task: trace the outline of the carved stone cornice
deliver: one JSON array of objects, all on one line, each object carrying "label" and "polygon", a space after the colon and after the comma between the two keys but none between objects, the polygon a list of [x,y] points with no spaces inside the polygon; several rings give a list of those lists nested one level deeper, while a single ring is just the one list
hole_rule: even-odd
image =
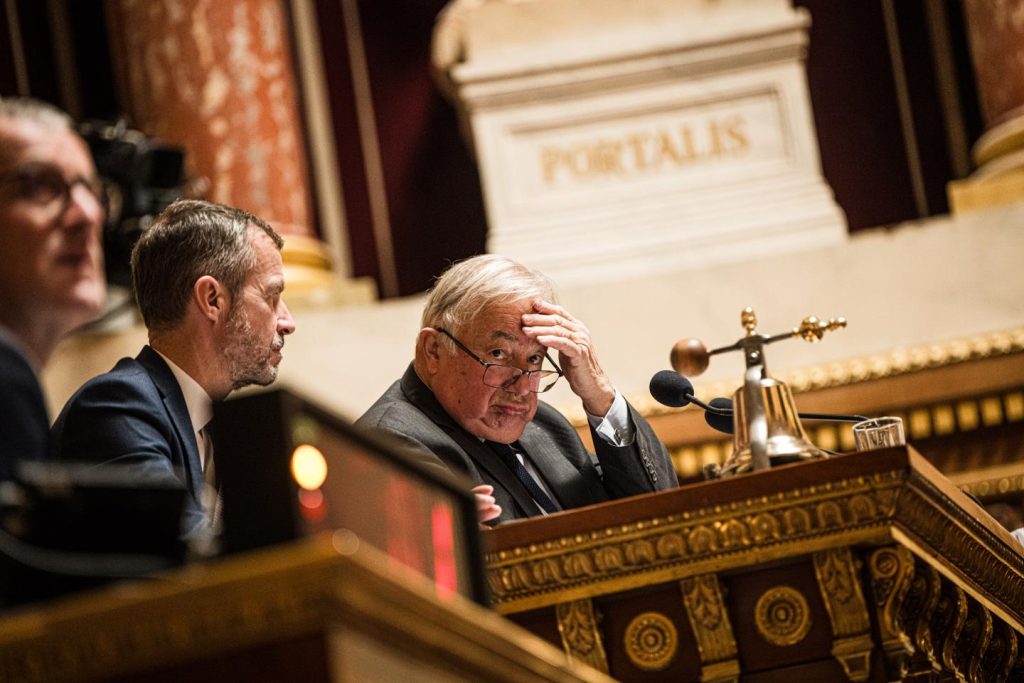
[{"label": "carved stone cornice", "polygon": [[1013,540],[991,520],[978,521],[987,516],[911,448],[884,450],[785,467],[645,497],[643,506],[625,500],[614,504],[629,515],[616,514],[617,524],[590,528],[569,524],[571,512],[530,524],[537,533],[529,543],[505,542],[521,531],[498,528],[489,534],[492,550],[486,554],[487,577],[496,610],[510,613],[695,575],[724,571],[774,559],[812,553],[845,546],[901,544],[959,584],[986,607],[1024,634],[1024,556],[1015,548]]}]

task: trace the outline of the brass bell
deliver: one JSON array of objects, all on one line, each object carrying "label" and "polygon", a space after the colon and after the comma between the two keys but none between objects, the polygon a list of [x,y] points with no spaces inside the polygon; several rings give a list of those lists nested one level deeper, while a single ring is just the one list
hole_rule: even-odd
[{"label": "brass bell", "polygon": [[708,351],[700,341],[691,339],[679,341],[672,351],[673,367],[682,374],[700,374],[708,365],[710,356],[727,351],[740,350],[744,353],[746,365],[744,384],[733,394],[733,451],[730,457],[714,474],[726,476],[788,463],[827,457],[827,453],[810,442],[799,419],[792,393],[784,383],[768,376],[765,365],[764,347],[774,342],[797,336],[811,342],[818,342],[825,332],[846,327],[844,318],[823,321],[814,316],[806,317],[799,327],[782,334],[770,336],[757,333],[756,313],[749,306],[741,313],[741,322],[747,334],[733,345]]},{"label": "brass bell", "polygon": [[[770,466],[774,466],[818,458],[827,457],[827,453],[810,442],[798,417],[793,396],[786,384],[773,378],[765,376],[760,379],[755,402],[747,401],[745,385],[733,394],[734,418],[733,451],[730,457],[721,467],[720,476],[726,476],[758,469],[754,464],[753,452],[756,445],[763,445],[763,451]],[[752,440],[752,431],[761,433],[757,440]]]}]

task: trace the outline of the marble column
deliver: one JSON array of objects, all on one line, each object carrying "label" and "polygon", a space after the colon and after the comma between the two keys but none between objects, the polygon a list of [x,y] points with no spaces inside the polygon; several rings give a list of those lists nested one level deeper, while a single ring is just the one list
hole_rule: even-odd
[{"label": "marble column", "polygon": [[317,237],[295,67],[293,63],[286,2],[280,0],[117,0],[106,5],[120,89],[133,127],[187,151],[188,175],[208,180],[207,199],[245,209],[271,223],[286,239],[285,262],[299,266],[304,271],[330,268],[329,253]]},{"label": "marble column", "polygon": [[981,108],[986,130],[974,145],[972,152],[977,169],[968,181],[950,190],[954,208],[966,209],[1024,200],[1024,0],[964,0],[971,54]]}]

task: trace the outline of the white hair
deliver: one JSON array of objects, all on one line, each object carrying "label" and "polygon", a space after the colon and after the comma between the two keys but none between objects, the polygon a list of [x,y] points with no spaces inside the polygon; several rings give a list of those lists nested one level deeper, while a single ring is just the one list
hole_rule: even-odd
[{"label": "white hair", "polygon": [[541,299],[554,303],[555,294],[553,284],[546,276],[506,257],[495,255],[480,255],[464,260],[453,265],[438,278],[430,292],[422,317],[422,327],[442,327],[455,334],[459,333],[480,311],[491,306]]}]

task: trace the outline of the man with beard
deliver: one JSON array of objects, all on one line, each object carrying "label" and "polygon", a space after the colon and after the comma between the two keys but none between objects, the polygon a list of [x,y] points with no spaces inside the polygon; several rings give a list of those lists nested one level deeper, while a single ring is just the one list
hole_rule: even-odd
[{"label": "man with beard", "polygon": [[242,210],[196,200],[179,200],[166,209],[145,232],[133,250],[131,264],[134,289],[140,311],[149,333],[149,343],[137,357],[121,359],[112,370],[89,381],[71,397],[52,428],[52,447],[57,458],[129,466],[149,480],[164,478],[180,481],[189,492],[182,522],[183,533],[188,536],[209,528],[216,496],[212,487],[212,447],[204,430],[212,415],[212,401],[222,400],[233,390],[250,385],[268,385],[275,380],[285,337],[296,329],[281,296],[285,286],[280,252],[283,240],[267,223]]},{"label": "man with beard", "polygon": [[[598,362],[587,326],[553,302],[554,291],[546,277],[502,256],[483,255],[455,264],[437,280],[424,309],[412,365],[357,422],[394,435],[423,454],[423,461],[468,475],[474,483],[479,521],[502,521],[539,515],[677,486],[677,479],[668,453],[646,421],[624,400]],[[588,453],[576,432],[563,415],[537,398],[563,376],[587,412],[597,458]],[[549,351],[558,353],[557,365]]]},{"label": "man with beard", "polygon": [[64,113],[45,103],[29,99],[5,98],[0,99],[0,253],[5,261],[0,269],[0,414],[0,482],[12,477],[19,461],[38,460],[46,456],[49,420],[37,374],[62,336],[95,316],[102,306],[106,292],[99,235],[103,219],[102,192],[90,153]]}]

